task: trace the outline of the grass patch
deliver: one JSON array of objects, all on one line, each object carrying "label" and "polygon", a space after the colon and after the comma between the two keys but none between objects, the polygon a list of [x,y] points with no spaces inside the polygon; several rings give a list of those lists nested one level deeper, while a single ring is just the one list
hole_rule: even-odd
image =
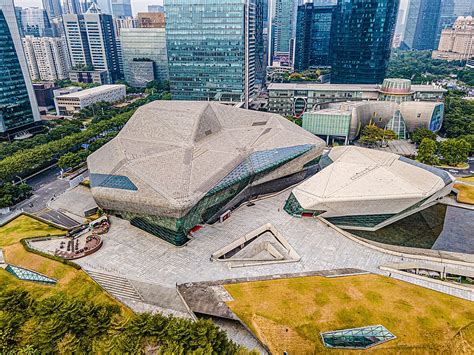
[{"label": "grass patch", "polygon": [[[20,241],[24,238],[39,237],[44,237],[50,235],[65,235],[66,231],[55,228],[35,219],[25,215],[21,215],[0,228],[0,246],[3,250],[6,262],[36,271],[55,279],[59,282],[53,286],[42,285],[38,283],[23,281],[16,278],[4,270],[0,268],[0,289],[10,287],[14,288],[21,287],[25,289],[35,297],[39,299],[51,296],[61,292],[80,299],[93,301],[98,303],[115,304],[119,304],[118,302],[106,293],[94,282],[89,277],[85,272],[51,259],[26,251]],[[131,314],[130,310],[120,304],[123,312]]]},{"label": "grass patch", "polygon": [[469,177],[457,178],[457,180],[462,181],[470,182],[474,183],[474,176]]},{"label": "grass patch", "polygon": [[[394,354],[403,352],[416,353],[472,353],[474,349],[474,303],[404,282],[378,275],[371,274],[338,278],[309,277],[264,281],[224,285],[234,300],[226,303],[241,318],[270,349],[274,353],[319,353],[330,352],[322,344],[319,333],[325,331],[382,324],[397,336],[396,340],[378,346],[364,352],[381,351]],[[336,349],[330,353],[339,353]]]},{"label": "grass patch", "polygon": [[470,185],[457,183],[453,185],[455,189],[459,190],[459,192],[457,196],[457,201],[461,203],[469,204],[474,205],[474,185]]}]

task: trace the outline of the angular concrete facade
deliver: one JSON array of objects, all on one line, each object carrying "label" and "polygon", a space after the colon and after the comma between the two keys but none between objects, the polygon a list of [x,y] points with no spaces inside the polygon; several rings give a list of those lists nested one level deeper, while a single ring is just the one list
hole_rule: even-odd
[{"label": "angular concrete facade", "polygon": [[344,229],[367,230],[371,231],[376,230],[437,203],[437,200],[450,193],[454,180],[450,174],[442,170],[390,153],[365,148],[350,146],[333,148],[329,154],[321,159],[321,165],[326,166],[323,170],[294,188],[285,206],[285,210],[292,215],[317,215],[322,217]]},{"label": "angular concrete facade", "polygon": [[156,101],[139,108],[117,137],[97,151],[88,158],[93,196],[101,208],[127,219],[134,225],[177,245],[183,245],[188,239],[188,232],[200,224],[215,221],[224,212],[234,207],[252,196],[277,191],[300,181],[313,172],[324,147],[323,141],[278,115],[245,110],[219,104],[206,102]]}]

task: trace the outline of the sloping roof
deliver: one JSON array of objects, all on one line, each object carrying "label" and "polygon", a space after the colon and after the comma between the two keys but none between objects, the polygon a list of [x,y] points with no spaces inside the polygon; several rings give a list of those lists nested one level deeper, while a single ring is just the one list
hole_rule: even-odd
[{"label": "sloping roof", "polygon": [[[328,155],[333,163],[295,188],[293,193],[303,208],[310,210],[313,206],[323,202],[364,200],[418,198],[422,199],[430,196],[446,185],[440,174],[436,174],[422,164],[410,164],[395,154],[365,148],[350,146],[334,147]],[[450,178],[445,181],[451,182],[450,174],[445,173]]]},{"label": "sloping roof", "polygon": [[216,103],[181,101],[156,101],[139,108],[121,131],[117,137],[94,153],[87,159],[91,174],[110,174],[127,177],[136,188],[133,192],[100,187],[92,190],[95,195],[120,200],[132,196],[143,204],[178,209],[186,209],[193,205],[252,153],[266,150],[310,144],[322,152],[325,142],[278,115],[240,109]]}]

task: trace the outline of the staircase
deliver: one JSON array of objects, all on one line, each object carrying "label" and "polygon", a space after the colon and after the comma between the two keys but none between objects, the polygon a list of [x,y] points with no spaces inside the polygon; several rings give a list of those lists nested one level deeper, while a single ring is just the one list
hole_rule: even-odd
[{"label": "staircase", "polygon": [[141,301],[143,300],[140,294],[130,282],[129,280],[123,277],[89,270],[85,270],[87,274],[111,295],[117,298],[125,298],[132,299],[137,301]]}]

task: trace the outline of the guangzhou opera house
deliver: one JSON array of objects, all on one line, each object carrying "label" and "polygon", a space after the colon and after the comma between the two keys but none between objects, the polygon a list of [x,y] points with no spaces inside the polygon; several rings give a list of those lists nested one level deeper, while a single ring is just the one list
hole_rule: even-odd
[{"label": "guangzhou opera house", "polygon": [[334,147],[329,154],[321,159],[320,165],[324,168],[316,174],[294,188],[284,207],[287,212],[295,216],[302,216],[306,215],[319,216],[344,229],[374,231],[435,204],[442,198],[451,192],[454,179],[450,174],[442,170],[394,154],[376,150],[352,146]]},{"label": "guangzhou opera house", "polygon": [[315,173],[319,159],[325,145],[323,141],[279,115],[246,110],[211,102],[167,101],[156,101],[139,108],[116,137],[88,157],[92,194],[98,205],[107,212],[128,220],[134,225],[175,245],[183,245],[189,240],[188,233],[205,223],[212,223],[223,216],[230,210],[253,196],[276,192],[301,181]]}]

